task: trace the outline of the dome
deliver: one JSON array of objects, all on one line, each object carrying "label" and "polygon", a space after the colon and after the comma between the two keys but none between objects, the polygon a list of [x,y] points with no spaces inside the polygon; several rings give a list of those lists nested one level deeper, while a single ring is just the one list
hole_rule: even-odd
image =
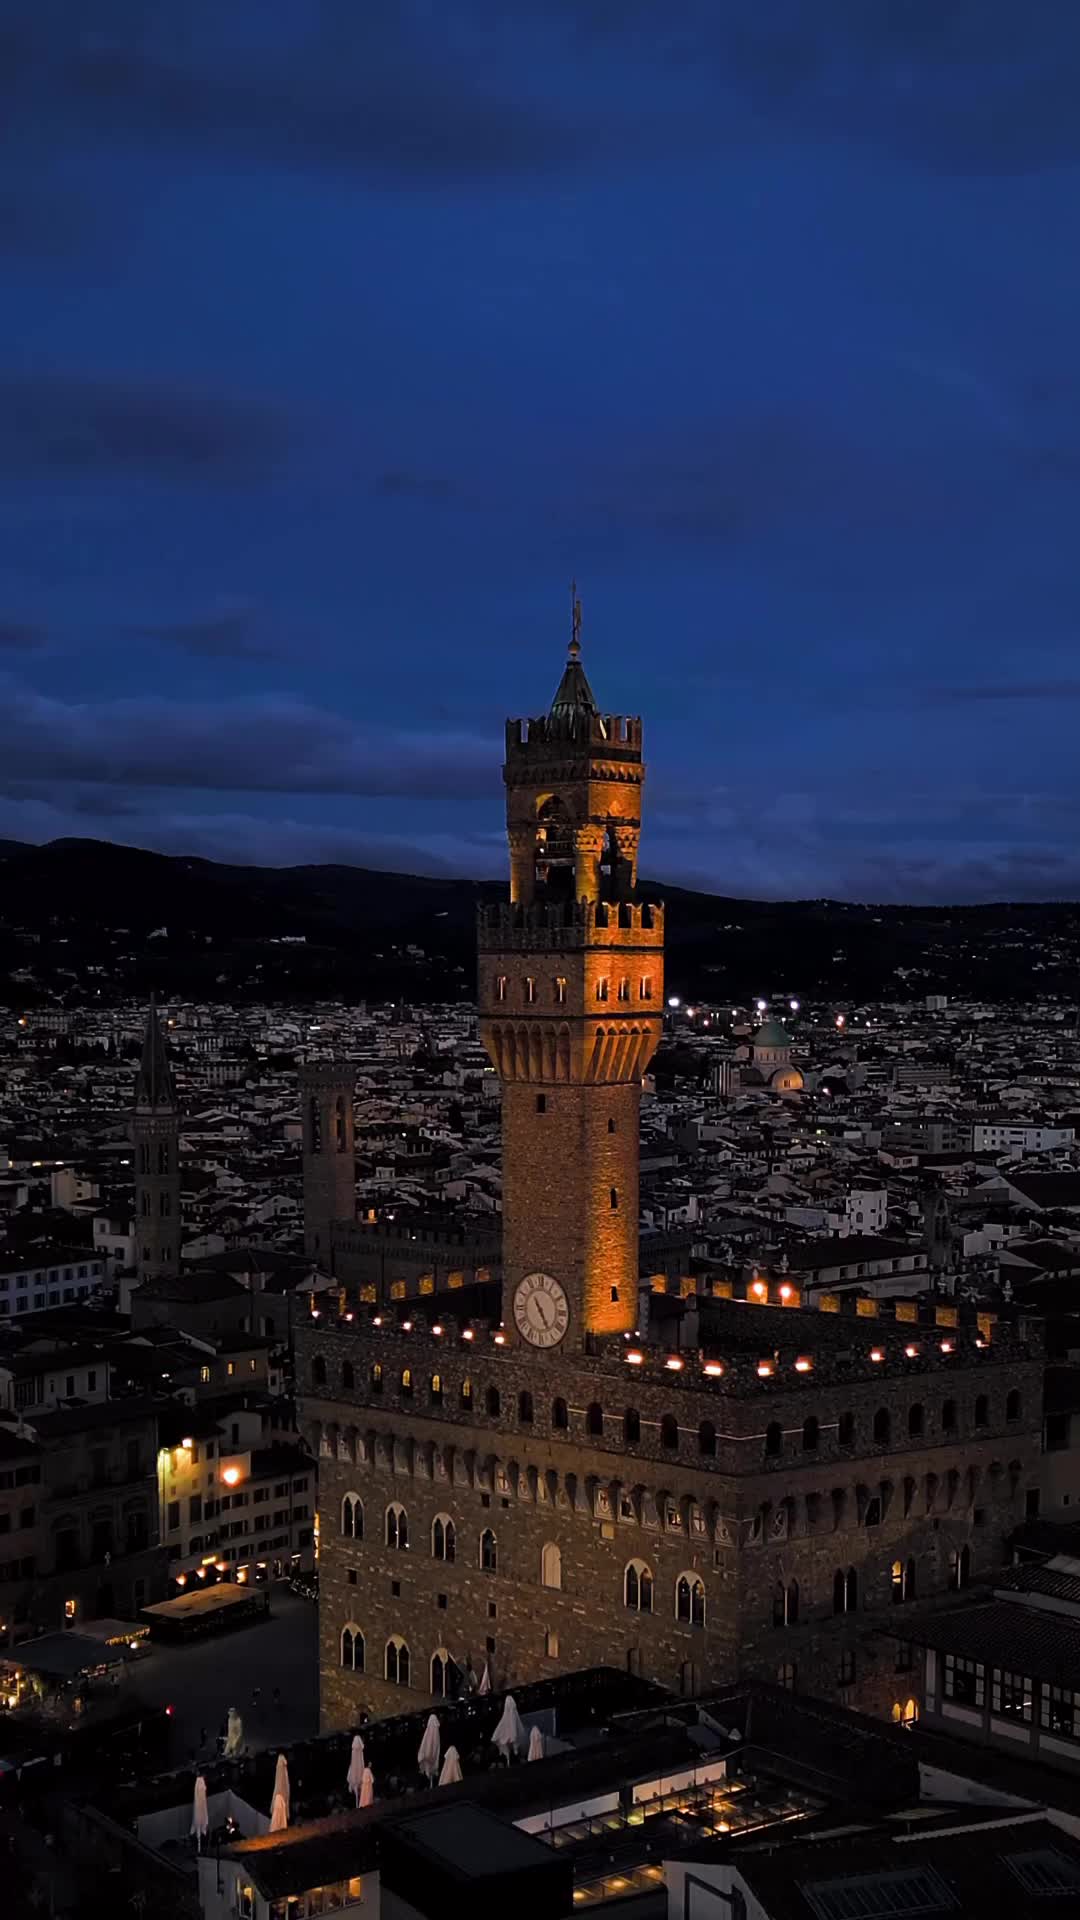
[{"label": "dome", "polygon": [[778,1020],[770,1018],[764,1021],[753,1036],[754,1048],[778,1048],[789,1047],[793,1044],[790,1036]]}]

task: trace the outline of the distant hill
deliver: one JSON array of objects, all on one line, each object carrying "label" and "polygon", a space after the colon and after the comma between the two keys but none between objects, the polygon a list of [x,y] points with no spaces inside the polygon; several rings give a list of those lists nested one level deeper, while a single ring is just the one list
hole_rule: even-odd
[{"label": "distant hill", "polygon": [[[40,846],[0,840],[0,1000],[21,1005],[54,990],[120,996],[155,986],[164,992],[220,997],[409,997],[420,1000],[472,998],[475,983],[474,934],[477,904],[505,897],[501,883],[424,877],[339,865],[247,867],[153,853],[95,840],[62,839]],[[934,991],[1013,999],[1051,991],[1075,996],[1080,978],[1080,905],[1050,903],[949,908],[880,907],[828,901],[776,903],[738,900],[645,881],[645,897],[666,900],[668,988],[687,997],[741,1000],[758,993],[853,999],[918,997]]]}]

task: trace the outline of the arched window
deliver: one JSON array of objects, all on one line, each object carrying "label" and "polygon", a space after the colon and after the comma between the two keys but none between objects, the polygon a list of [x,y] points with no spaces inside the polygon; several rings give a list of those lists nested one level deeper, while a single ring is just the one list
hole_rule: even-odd
[{"label": "arched window", "polygon": [[518,1417],[520,1424],[533,1424],[534,1415],[533,1396],[528,1390],[524,1390],[519,1394]]},{"label": "arched window", "polygon": [[833,1613],[839,1615],[857,1610],[858,1596],[857,1574],[855,1568],[841,1569],[836,1570],[834,1575],[833,1598]]},{"label": "arched window", "polygon": [[341,1375],[341,1383],[343,1391],[352,1391],[355,1385],[354,1368],[351,1362],[346,1361],[342,1364]]},{"label": "arched window", "polygon": [[782,1451],[783,1433],[782,1428],[779,1422],[770,1422],[766,1429],[765,1440],[765,1454],[769,1457],[778,1456]]},{"label": "arched window", "polygon": [[569,1427],[569,1417],[567,1401],[558,1397],[553,1400],[551,1414],[551,1424],[553,1429],[557,1431],[566,1431]]},{"label": "arched window", "polygon": [[891,1417],[888,1408],[882,1407],[875,1412],[873,1423],[873,1439],[875,1444],[889,1444],[891,1436]]},{"label": "arched window", "polygon": [[906,1560],[895,1559],[891,1565],[891,1596],[893,1604],[899,1604],[914,1599],[916,1594],[916,1563],[913,1557]]},{"label": "arched window", "polygon": [[498,1552],[495,1532],[491,1528],[487,1528],[481,1533],[479,1547],[479,1563],[481,1570],[491,1573],[497,1572],[498,1566]]},{"label": "arched window", "polygon": [[960,1548],[951,1550],[949,1559],[950,1575],[950,1586],[959,1589],[966,1587],[970,1581],[971,1558],[970,1547],[966,1544]]},{"label": "arched window", "polygon": [[705,1420],[700,1423],[698,1437],[700,1455],[708,1457],[715,1457],[717,1452],[717,1439],[716,1428],[711,1421]]},{"label": "arched window", "polygon": [[400,1503],[392,1502],[385,1511],[386,1546],[400,1550],[407,1550],[409,1544],[408,1537],[408,1520],[406,1511]]},{"label": "arched window", "polygon": [[602,1437],[604,1430],[604,1421],[603,1410],[599,1403],[593,1402],[588,1407],[586,1411],[586,1431],[589,1435]]},{"label": "arched window", "polygon": [[348,1623],[342,1629],[340,1639],[340,1664],[343,1668],[362,1673],[365,1669],[365,1643],[364,1636],[360,1628],[352,1623]]},{"label": "arched window", "polygon": [[677,1419],[671,1414],[666,1414],[661,1417],[660,1426],[660,1441],[663,1448],[672,1451],[677,1451],[679,1443],[679,1433]]},{"label": "arched window", "polygon": [[462,1411],[471,1411],[473,1404],[473,1389],[471,1379],[466,1376],[462,1381],[460,1391],[460,1403]]},{"label": "arched window", "polygon": [[432,1524],[431,1539],[431,1547],[432,1555],[435,1559],[453,1564],[456,1554],[456,1532],[454,1522],[448,1515],[441,1514],[436,1516]]},{"label": "arched window", "polygon": [[797,1581],[793,1580],[786,1584],[779,1580],[774,1587],[773,1604],[773,1626],[787,1626],[797,1623],[799,1615],[799,1589]]},{"label": "arched window", "polygon": [[692,1573],[684,1573],[677,1579],[675,1593],[675,1609],[676,1619],[685,1624],[703,1627],[705,1623],[705,1610],[706,1600],[704,1584],[698,1576]]},{"label": "arched window", "polygon": [[1018,1421],[1021,1417],[1022,1403],[1020,1391],[1012,1388],[1007,1395],[1005,1412],[1007,1422]]},{"label": "arched window", "polygon": [[387,1681],[408,1687],[410,1679],[410,1658],[408,1645],[400,1636],[394,1635],[386,1642],[384,1672]]},{"label": "arched window", "polygon": [[381,1394],[383,1389],[383,1369],[381,1363],[376,1361],[372,1364],[370,1376],[371,1391],[376,1394]]},{"label": "arched window", "polygon": [[313,1358],[311,1366],[311,1379],[313,1386],[322,1386],[326,1384],[327,1375],[325,1357],[318,1355]]},{"label": "arched window", "polygon": [[840,1414],[838,1422],[838,1446],[849,1449],[855,1445],[856,1437],[856,1424],[854,1412],[848,1410]]},{"label": "arched window", "polygon": [[613,1187],[610,1190],[610,1204],[611,1210],[618,1210],[619,1202],[617,1189]]},{"label": "arched window", "polygon": [[451,1667],[451,1658],[445,1649],[440,1648],[432,1655],[430,1669],[430,1691],[436,1698],[446,1698],[449,1690],[449,1679]]},{"label": "arched window", "polygon": [[639,1444],[641,1436],[641,1428],[640,1415],[636,1409],[629,1408],[624,1411],[623,1422],[623,1439],[625,1445],[632,1446]]},{"label": "arched window", "polygon": [[548,1541],[543,1545],[541,1559],[541,1582],[544,1587],[561,1590],[562,1582],[561,1550],[557,1543]]},{"label": "arched window", "polygon": [[407,1367],[402,1370],[400,1378],[400,1391],[403,1399],[411,1399],[413,1390],[413,1382],[411,1369]]},{"label": "arched window", "polygon": [[910,1438],[922,1438],[924,1431],[924,1410],[921,1403],[913,1403],[910,1407],[908,1413],[908,1434]]},{"label": "arched window", "polygon": [[364,1536],[364,1510],[361,1496],[351,1491],[344,1495],[341,1506],[341,1533],[343,1537],[362,1540]]},{"label": "arched window", "polygon": [[941,1421],[943,1432],[955,1432],[957,1425],[957,1411],[955,1399],[948,1398],[943,1403]]},{"label": "arched window", "polygon": [[989,1423],[989,1397],[985,1394],[981,1394],[976,1397],[974,1405],[974,1424],[978,1427],[986,1427]]},{"label": "arched window", "polygon": [[802,1438],[802,1447],[804,1451],[816,1451],[819,1444],[819,1423],[816,1416],[810,1415],[804,1420]]},{"label": "arched window", "polygon": [[646,1563],[640,1560],[633,1560],[627,1564],[624,1573],[624,1604],[629,1610],[651,1613],[653,1609],[653,1576],[651,1570]]},{"label": "arched window", "polygon": [[497,1418],[500,1413],[500,1396],[499,1391],[495,1386],[490,1386],[486,1389],[485,1398],[485,1410],[488,1418]]}]

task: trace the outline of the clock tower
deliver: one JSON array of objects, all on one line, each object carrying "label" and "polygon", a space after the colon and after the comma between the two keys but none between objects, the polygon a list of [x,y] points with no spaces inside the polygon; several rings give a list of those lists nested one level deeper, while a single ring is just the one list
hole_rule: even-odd
[{"label": "clock tower", "polygon": [[641,1078],[660,1038],[663,998],[663,910],[637,896],[637,860],[643,775],[641,720],[601,713],[580,660],[580,606],[575,597],[569,658],[548,713],[507,723],[505,772],[511,901],[479,914],[480,1035],[502,1084],[504,1322],[507,1339],[551,1354],[585,1345],[589,1335],[633,1330],[637,1320],[639,1107]]}]

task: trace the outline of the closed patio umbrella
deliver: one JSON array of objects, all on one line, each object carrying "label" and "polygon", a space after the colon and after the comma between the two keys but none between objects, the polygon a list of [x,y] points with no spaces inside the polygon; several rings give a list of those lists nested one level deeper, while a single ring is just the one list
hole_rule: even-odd
[{"label": "closed patio umbrella", "polygon": [[199,1850],[207,1835],[209,1824],[208,1804],[206,1783],[204,1778],[200,1773],[195,1780],[191,1831],[196,1837]]},{"label": "closed patio umbrella", "polygon": [[226,1738],[223,1750],[224,1757],[234,1757],[240,1752],[243,1742],[243,1723],[240,1715],[234,1706],[228,1709]]},{"label": "closed patio umbrella", "polygon": [[492,1742],[509,1762],[512,1752],[520,1753],[526,1746],[525,1730],[513,1696],[507,1694],[502,1715],[492,1736]]},{"label": "closed patio umbrella", "polygon": [[534,1724],[530,1730],[527,1758],[530,1762],[541,1759],[545,1757],[545,1750],[544,1737],[538,1725]]},{"label": "closed patio umbrella", "polygon": [[463,1777],[458,1751],[455,1746],[450,1746],[446,1752],[438,1782],[439,1786],[460,1782]]},{"label": "closed patio umbrella", "polygon": [[485,1660],[483,1671],[478,1688],[478,1695],[486,1695],[490,1693],[491,1689],[491,1680],[489,1666],[486,1658]]},{"label": "closed patio umbrella", "polygon": [[285,1754],[280,1752],[277,1759],[272,1799],[280,1795],[284,1802],[287,1816],[291,1808],[291,1793],[287,1763]]},{"label": "closed patio umbrella", "polygon": [[375,1799],[373,1774],[370,1766],[365,1766],[363,1772],[358,1803],[361,1808],[372,1805]]},{"label": "closed patio umbrella", "polygon": [[358,1802],[365,1768],[365,1759],[363,1742],[360,1734],[355,1734],[352,1741],[349,1769],[347,1776],[347,1784],[354,1798]]},{"label": "closed patio umbrella", "polygon": [[441,1748],[441,1737],[438,1719],[435,1714],[430,1713],[419,1748],[417,1757],[419,1771],[432,1783],[436,1778],[439,1771]]},{"label": "closed patio umbrella", "polygon": [[288,1827],[288,1809],[284,1797],[279,1793],[275,1792],[272,1803],[270,1817],[270,1832],[275,1832],[283,1830]]}]

